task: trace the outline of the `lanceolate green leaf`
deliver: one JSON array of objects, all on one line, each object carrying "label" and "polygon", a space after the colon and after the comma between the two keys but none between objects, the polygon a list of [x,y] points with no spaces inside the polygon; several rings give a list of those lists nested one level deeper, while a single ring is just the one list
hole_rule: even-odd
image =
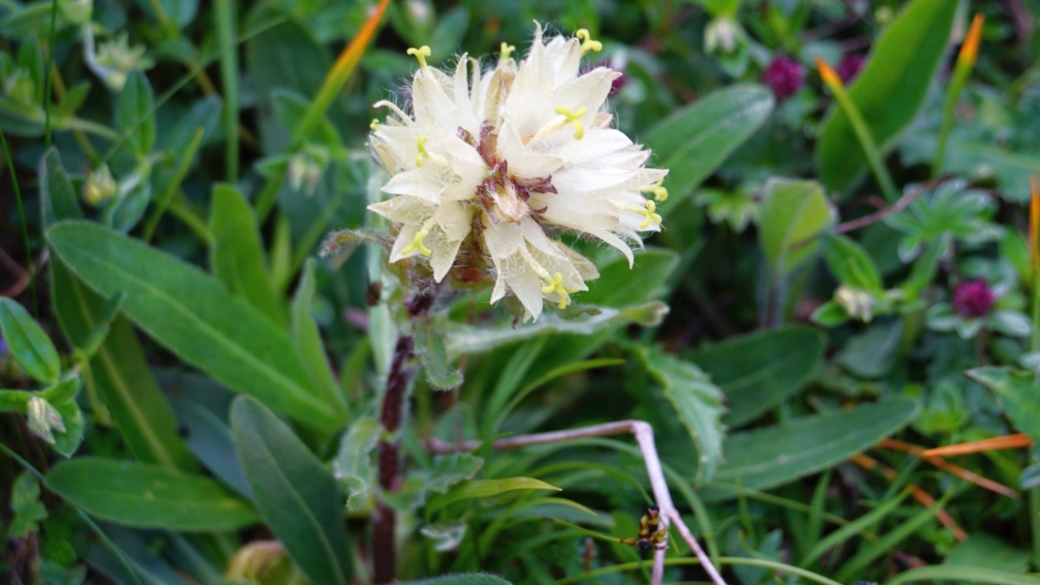
[{"label": "lanceolate green leaf", "polygon": [[[867,65],[849,89],[849,95],[864,119],[876,144],[883,152],[892,146],[923,104],[928,88],[945,52],[958,3],[947,0],[914,0],[881,35],[867,59]],[[846,191],[867,169],[866,159],[847,117],[839,108],[833,105],[823,125],[816,151],[818,177],[830,190]]]},{"label": "lanceolate green leaf", "polygon": [[333,585],[347,585],[351,579],[350,555],[342,517],[343,501],[335,480],[325,467],[275,414],[256,401],[247,397],[239,397],[232,406],[231,421],[237,452],[263,518],[303,571],[312,582]]},{"label": "lanceolate green leaf", "polygon": [[[673,195],[673,201],[689,193],[715,170],[727,157],[762,125],[772,111],[774,104],[773,95],[766,87],[755,85],[737,85],[713,93],[696,103],[675,113],[657,124],[642,139],[657,156],[656,165],[670,170],[666,183]],[[668,203],[660,207],[665,214],[674,204]]]},{"label": "lanceolate green leaf", "polygon": [[129,75],[119,99],[116,114],[116,123],[129,145],[137,155],[144,156],[149,153],[156,140],[156,124],[153,92],[147,78],[142,71],[137,70]]},{"label": "lanceolate green leaf", "polygon": [[314,260],[309,260],[304,267],[303,273],[291,304],[291,327],[293,339],[299,351],[304,364],[314,384],[324,393],[331,407],[336,408],[341,412],[346,412],[347,404],[331,369],[328,360],[318,327],[311,314],[316,285]]},{"label": "lanceolate green leaf", "polygon": [[233,530],[255,523],[259,518],[251,507],[214,480],[200,476],[191,475],[149,464],[89,457],[83,457],[64,462],[53,468],[47,477],[47,487],[70,502],[95,516],[121,524],[138,527],[185,531],[210,531]]},{"label": "lanceolate green leaf", "polygon": [[696,365],[669,354],[660,349],[639,348],[639,354],[650,374],[663,388],[665,397],[671,402],[679,419],[686,428],[699,454],[696,482],[711,479],[721,461],[725,429],[720,419],[724,410],[722,403],[722,393]]},{"label": "lanceolate green leaf", "polygon": [[60,361],[56,348],[42,329],[22,306],[11,298],[0,298],[0,330],[15,361],[33,378],[41,382],[52,383],[57,381],[61,373]]},{"label": "lanceolate green leaf", "polygon": [[[175,415],[155,382],[131,324],[123,316],[116,316],[109,325],[109,331],[90,360],[90,372],[94,382],[133,456],[141,461],[189,471],[197,468],[189,450],[177,432]],[[59,258],[50,262],[54,309],[63,330],[73,346],[84,348],[91,343],[91,339],[105,313],[106,301],[84,285]],[[71,182],[61,165],[57,152],[53,150],[46,152],[40,166],[42,215],[48,225],[63,219],[77,219],[82,217]]]},{"label": "lanceolate green leaf", "polygon": [[906,425],[916,413],[916,403],[910,399],[899,397],[843,411],[836,411],[800,418],[784,424],[731,435],[724,444],[724,463],[717,472],[713,483],[709,483],[699,494],[707,501],[717,501],[736,497],[740,488],[765,489],[783,484],[834,465],[868,448]]},{"label": "lanceolate green leaf", "polygon": [[214,275],[227,286],[231,293],[244,299],[275,322],[285,324],[285,312],[279,301],[273,282],[267,269],[264,251],[252,209],[238,190],[231,185],[221,184],[215,187],[212,193],[210,222],[213,240],[210,252],[210,264]]},{"label": "lanceolate green leaf", "polygon": [[724,343],[697,352],[690,359],[710,376],[712,382],[722,389],[729,412],[722,419],[727,425],[740,426],[766,412],[797,392],[818,363],[822,355],[823,341],[821,334],[810,326],[795,326],[732,338]]},{"label": "lanceolate green leaf", "polygon": [[85,282],[106,296],[126,292],[125,313],[154,338],[168,347],[186,361],[199,367],[234,390],[258,397],[273,407],[314,426],[330,430],[338,428],[342,421],[312,389],[310,380],[288,335],[243,300],[231,297],[217,281],[179,260],[155,250],[140,242],[94,224],[79,222],[68,222],[51,228],[48,237],[58,256]]}]

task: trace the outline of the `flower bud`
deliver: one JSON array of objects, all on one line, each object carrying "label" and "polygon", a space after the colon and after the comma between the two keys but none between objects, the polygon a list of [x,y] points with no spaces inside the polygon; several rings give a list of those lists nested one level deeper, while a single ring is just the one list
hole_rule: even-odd
[{"label": "flower bud", "polygon": [[772,89],[777,98],[781,99],[792,96],[800,90],[804,84],[806,74],[804,66],[790,57],[782,55],[773,60],[765,69],[761,76],[761,80]]},{"label": "flower bud", "polygon": [[993,291],[982,278],[960,282],[955,288],[953,298],[953,307],[955,312],[962,316],[970,318],[977,318],[985,316],[996,302],[996,297]]},{"label": "flower bud", "polygon": [[89,205],[97,207],[117,194],[119,189],[107,165],[103,165],[88,175],[83,187],[83,199]]},{"label": "flower bud", "polygon": [[869,323],[874,315],[875,303],[874,297],[867,291],[846,285],[841,285],[836,291],[834,295],[835,302],[843,308],[850,317]]},{"label": "flower bud", "polygon": [[54,443],[53,431],[65,432],[66,429],[61,414],[46,400],[37,396],[29,399],[27,417],[29,430],[38,437],[50,444]]},{"label": "flower bud", "polygon": [[704,45],[704,51],[707,53],[713,53],[717,48],[721,48],[723,53],[730,53],[737,47],[738,25],[731,17],[719,17],[714,19],[707,25],[704,35],[705,40]]}]

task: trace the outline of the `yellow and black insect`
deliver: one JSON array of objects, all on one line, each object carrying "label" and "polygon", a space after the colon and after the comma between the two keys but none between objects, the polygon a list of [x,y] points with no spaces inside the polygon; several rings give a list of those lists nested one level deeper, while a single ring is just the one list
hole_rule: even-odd
[{"label": "yellow and black insect", "polygon": [[639,530],[637,538],[624,539],[620,539],[621,543],[637,546],[641,552],[646,552],[652,550],[663,550],[667,548],[667,529],[660,526],[660,509],[655,505],[651,505],[639,521]]}]

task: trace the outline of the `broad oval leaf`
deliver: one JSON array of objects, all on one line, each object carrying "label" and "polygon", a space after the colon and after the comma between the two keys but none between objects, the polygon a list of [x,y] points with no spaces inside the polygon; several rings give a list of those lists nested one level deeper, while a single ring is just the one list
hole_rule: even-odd
[{"label": "broad oval leaf", "polygon": [[342,497],[331,474],[284,422],[260,403],[248,397],[240,397],[232,404],[231,421],[237,453],[261,514],[268,525],[312,583],[349,585],[351,576],[350,556],[343,519]]},{"label": "broad oval leaf", "polygon": [[724,463],[716,474],[714,482],[708,484],[699,494],[706,501],[718,501],[736,497],[740,488],[765,489],[781,485],[834,465],[868,448],[908,424],[917,411],[916,402],[908,398],[898,397],[852,409],[799,418],[788,423],[730,435],[724,446]]},{"label": "broad oval leaf", "polygon": [[823,237],[823,251],[825,260],[829,268],[836,278],[842,283],[872,292],[880,292],[882,288],[882,281],[875,263],[868,253],[860,244],[841,234],[828,234]]},{"label": "broad oval leaf", "polygon": [[90,457],[83,457],[60,463],[51,470],[46,479],[48,488],[92,515],[121,524],[145,528],[158,528],[180,531],[214,531],[233,530],[256,523],[259,519],[251,507],[217,482],[206,477],[191,475],[149,464]]},{"label": "broad oval leaf", "polygon": [[[881,35],[867,59],[867,64],[849,89],[849,96],[859,111],[879,148],[884,151],[893,146],[901,133],[911,122],[924,102],[929,86],[946,50],[958,3],[947,0],[914,0]],[[824,122],[816,150],[816,160],[819,179],[831,190],[846,191],[867,169],[866,158],[846,115],[834,104]]]},{"label": "broad oval leaf", "polygon": [[[643,138],[645,143],[657,156],[657,165],[670,171],[665,183],[675,196],[671,201],[676,201],[691,191],[714,171],[733,151],[750,137],[764,122],[773,110],[774,100],[771,90],[762,86],[742,84],[714,92],[698,102],[683,109],[656,124]],[[675,206],[670,202],[661,206],[662,214]]]},{"label": "broad oval leaf", "polygon": [[968,376],[984,385],[997,395],[1001,405],[1016,429],[1033,440],[1034,444],[1040,444],[1040,404],[1037,400],[1038,386],[1035,373],[1015,371],[1007,367],[982,367],[966,371]]},{"label": "broad oval leaf", "polygon": [[11,298],[0,298],[0,331],[13,358],[31,377],[38,381],[51,384],[56,383],[61,373],[59,354],[54,346],[43,330],[23,307]]},{"label": "broad oval leaf", "polygon": [[143,243],[94,224],[83,222],[66,222],[49,229],[48,237],[59,257],[88,285],[107,296],[125,292],[124,312],[143,329],[186,361],[202,369],[232,389],[261,399],[271,406],[303,422],[328,430],[337,429],[343,421],[312,389],[310,379],[289,336],[242,299],[233,298],[220,283],[184,262],[153,249]]},{"label": "broad oval leaf", "polygon": [[823,339],[819,332],[808,326],[794,326],[736,337],[716,346],[698,351],[690,359],[711,377],[711,381],[722,389],[729,412],[722,419],[729,426],[740,426],[758,417],[798,391],[817,365],[822,355]]},{"label": "broad oval leaf", "polygon": [[782,179],[772,179],[765,184],[759,220],[759,237],[764,252],[776,277],[782,277],[816,252],[819,246],[818,236],[832,222],[833,213],[820,185],[814,181],[801,181]]}]

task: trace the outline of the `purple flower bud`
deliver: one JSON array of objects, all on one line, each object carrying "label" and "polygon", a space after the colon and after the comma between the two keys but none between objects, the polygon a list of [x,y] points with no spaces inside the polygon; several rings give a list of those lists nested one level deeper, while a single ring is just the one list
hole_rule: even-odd
[{"label": "purple flower bud", "polygon": [[953,307],[955,312],[965,317],[972,318],[977,318],[985,316],[995,303],[996,298],[992,290],[982,278],[960,282],[955,288],[953,298]]},{"label": "purple flower bud", "polygon": [[843,83],[847,84],[858,75],[865,63],[865,58],[856,54],[850,53],[845,55],[837,66],[836,71]]},{"label": "purple flower bud", "polygon": [[790,57],[782,55],[776,58],[766,67],[761,76],[761,80],[770,87],[779,100],[795,94],[803,86],[805,79],[805,67]]}]

